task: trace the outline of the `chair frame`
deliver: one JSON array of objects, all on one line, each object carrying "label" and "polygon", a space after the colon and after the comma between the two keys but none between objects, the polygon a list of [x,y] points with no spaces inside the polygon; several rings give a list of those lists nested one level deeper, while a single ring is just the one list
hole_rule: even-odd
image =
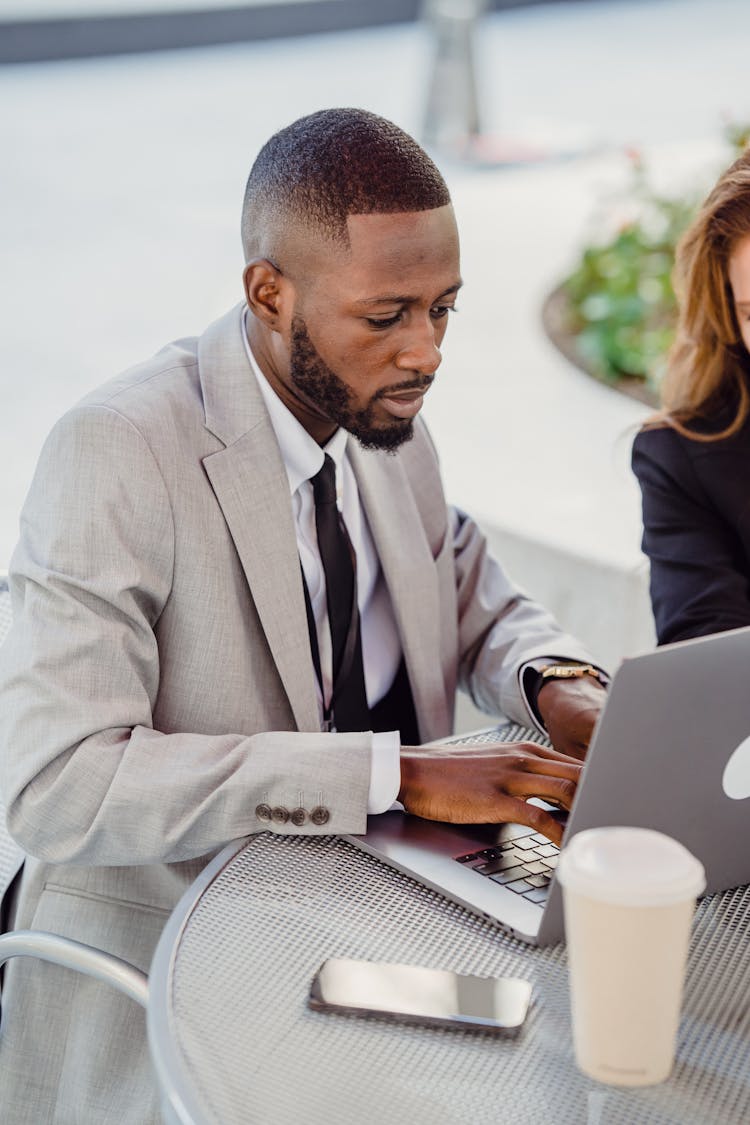
[{"label": "chair frame", "polygon": [[148,976],[127,961],[80,942],[45,931],[19,930],[0,935],[0,967],[9,959],[20,956],[32,956],[44,961],[77,971],[108,984],[132,999],[145,1009],[148,1002]]}]

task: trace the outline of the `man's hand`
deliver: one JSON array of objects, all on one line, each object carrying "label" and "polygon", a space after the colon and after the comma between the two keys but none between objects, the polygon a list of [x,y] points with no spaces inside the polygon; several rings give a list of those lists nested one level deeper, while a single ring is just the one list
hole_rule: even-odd
[{"label": "man's hand", "polygon": [[456,746],[401,747],[401,787],[398,798],[408,812],[427,819],[459,823],[520,823],[542,833],[559,846],[563,830],[550,813],[526,801],[527,797],[538,797],[565,809],[570,808],[582,768],[579,762],[557,751],[529,743],[522,742]]},{"label": "man's hand", "polygon": [[606,692],[603,686],[591,676],[586,675],[575,679],[552,679],[544,682],[537,697],[537,706],[552,744],[560,753],[584,760],[595,723],[606,699]]}]

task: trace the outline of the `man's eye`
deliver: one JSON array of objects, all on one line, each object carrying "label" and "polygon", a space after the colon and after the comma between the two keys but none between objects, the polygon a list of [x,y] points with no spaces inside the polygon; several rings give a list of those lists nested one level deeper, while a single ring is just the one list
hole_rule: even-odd
[{"label": "man's eye", "polygon": [[366,318],[368,324],[377,329],[384,329],[394,326],[401,318],[401,312],[400,312],[392,316],[385,318]]},{"label": "man's eye", "polygon": [[430,311],[430,315],[435,319],[445,318],[450,312],[456,312],[458,311],[455,305],[436,305]]}]

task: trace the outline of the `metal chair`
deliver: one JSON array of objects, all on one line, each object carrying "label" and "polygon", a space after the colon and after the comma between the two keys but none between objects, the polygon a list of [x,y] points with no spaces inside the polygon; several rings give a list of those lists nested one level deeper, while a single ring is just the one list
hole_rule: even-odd
[{"label": "metal chair", "polygon": [[148,1000],[148,976],[124,960],[85,944],[44,931],[20,930],[0,935],[0,968],[8,960],[17,956],[33,956],[45,961],[78,971],[109,984],[145,1008]]}]

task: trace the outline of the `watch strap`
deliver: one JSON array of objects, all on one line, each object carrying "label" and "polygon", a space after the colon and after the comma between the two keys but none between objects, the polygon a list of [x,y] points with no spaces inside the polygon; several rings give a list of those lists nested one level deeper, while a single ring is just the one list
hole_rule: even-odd
[{"label": "watch strap", "polygon": [[546,681],[555,680],[564,680],[579,679],[589,675],[606,688],[608,680],[602,672],[592,664],[572,663],[554,663],[542,667],[539,671],[541,678],[540,689]]}]

